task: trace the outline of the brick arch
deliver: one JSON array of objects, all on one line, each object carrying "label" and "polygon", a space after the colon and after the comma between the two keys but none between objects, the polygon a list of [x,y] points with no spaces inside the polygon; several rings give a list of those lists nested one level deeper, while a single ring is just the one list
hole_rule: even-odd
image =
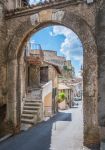
[{"label": "brick arch", "polygon": [[[98,143],[99,141],[98,123],[97,118],[97,94],[98,90],[97,85],[97,48],[94,36],[88,24],[88,23],[78,16],[74,14],[67,11],[66,11],[60,21],[57,17],[57,19],[51,19],[51,18],[39,21],[33,25],[32,24],[29,18],[19,26],[19,27],[16,31],[11,42],[9,46],[8,53],[8,61],[9,59],[8,66],[8,86],[12,87],[8,90],[8,101],[9,103],[10,98],[13,103],[13,106],[11,103],[11,107],[20,107],[19,101],[19,97],[20,91],[16,90],[18,88],[19,90],[19,85],[17,79],[18,78],[19,80],[19,76],[18,59],[21,55],[22,46],[32,34],[45,27],[49,25],[58,24],[63,25],[74,31],[79,37],[82,42],[84,50],[84,71],[83,75],[84,75],[83,79],[84,87],[84,103],[83,107],[84,117],[84,142],[85,144],[89,144]],[[16,111],[12,114],[14,114],[11,119],[15,124],[17,124],[17,120],[19,120],[19,113],[18,115]],[[10,111],[8,108],[8,118],[10,118]],[[13,75],[11,78],[11,71]],[[13,94],[12,90],[13,91],[15,92]],[[12,70],[11,68],[12,65]],[[17,99],[18,96],[18,101]]]}]

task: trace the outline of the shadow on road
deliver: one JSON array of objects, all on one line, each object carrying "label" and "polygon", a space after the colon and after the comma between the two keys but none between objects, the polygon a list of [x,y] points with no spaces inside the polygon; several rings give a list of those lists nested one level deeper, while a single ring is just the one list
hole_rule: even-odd
[{"label": "shadow on road", "polygon": [[73,106],[70,108],[78,108],[78,106]]},{"label": "shadow on road", "polygon": [[[98,144],[97,145],[91,145],[91,146],[88,146],[86,147],[87,148],[86,150],[100,150],[100,145]],[[85,150],[85,149],[84,149]]]},{"label": "shadow on road", "polygon": [[72,114],[70,113],[60,112],[59,111],[56,115],[47,121],[45,121],[36,125],[35,127],[29,129],[28,131],[24,132],[21,133],[15,136],[14,136],[7,140],[1,143],[0,144],[0,150],[54,150],[52,149],[51,148],[51,140],[53,124],[56,122],[61,121],[68,121],[68,122],[72,121]]}]

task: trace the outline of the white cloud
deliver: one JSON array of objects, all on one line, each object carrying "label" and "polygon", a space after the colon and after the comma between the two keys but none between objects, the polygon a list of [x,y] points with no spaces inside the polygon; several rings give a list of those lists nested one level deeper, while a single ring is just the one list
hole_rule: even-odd
[{"label": "white cloud", "polygon": [[67,59],[72,59],[70,60],[74,59],[72,60],[77,61],[81,64],[83,63],[83,56],[82,47],[80,47],[81,45],[81,43],[77,35],[71,30],[65,27],[61,26],[53,26],[53,31],[51,32],[50,33],[51,36],[63,35],[65,38],[64,42],[61,44],[61,48],[60,50],[64,55],[66,58]]},{"label": "white cloud", "polygon": [[54,32],[49,32],[50,36],[56,36],[52,33]]},{"label": "white cloud", "polygon": [[82,76],[81,77],[81,72],[77,72],[76,75],[76,77],[81,78]]},{"label": "white cloud", "polygon": [[51,32],[50,33],[51,36],[64,35],[66,37],[70,35],[71,33],[72,35],[72,31],[69,29],[65,27],[61,26],[53,26],[53,31]]},{"label": "white cloud", "polygon": [[29,3],[31,4],[35,4],[37,2],[34,0],[30,0]]},{"label": "white cloud", "polygon": [[79,61],[82,66],[83,63],[83,56],[75,56],[75,60]]},{"label": "white cloud", "polygon": [[[40,2],[40,0],[30,0],[29,3],[32,4],[36,4]],[[43,3],[45,0],[42,0]]]},{"label": "white cloud", "polygon": [[[77,35],[71,30],[65,27],[61,26],[53,26],[53,29],[51,33],[50,31],[50,35],[53,36],[63,35],[65,38],[62,44],[61,45],[61,50],[60,48],[61,53],[65,56],[67,60],[71,59],[74,64],[73,64],[76,69],[75,72],[76,70],[76,76],[80,77],[80,71],[79,73],[80,67],[83,63],[83,50],[82,45]],[[75,65],[76,63],[76,67]]]}]

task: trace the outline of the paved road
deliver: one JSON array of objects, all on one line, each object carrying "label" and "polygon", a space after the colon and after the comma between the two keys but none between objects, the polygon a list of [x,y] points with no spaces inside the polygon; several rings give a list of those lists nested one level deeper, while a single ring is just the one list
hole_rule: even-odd
[{"label": "paved road", "polygon": [[41,123],[35,127],[32,128],[27,131],[23,132],[20,134],[13,137],[12,137],[4,142],[0,143],[0,150],[83,150],[83,145],[82,147],[83,139],[83,124],[82,109],[82,105],[80,104],[78,108],[74,108],[67,110],[59,112],[59,113],[49,120],[42,123]]}]

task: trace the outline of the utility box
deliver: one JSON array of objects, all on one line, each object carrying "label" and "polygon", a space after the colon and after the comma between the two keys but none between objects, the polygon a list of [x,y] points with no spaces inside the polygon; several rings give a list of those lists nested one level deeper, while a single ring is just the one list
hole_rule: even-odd
[{"label": "utility box", "polygon": [[93,0],[87,0],[87,4],[93,3],[95,1]]}]

